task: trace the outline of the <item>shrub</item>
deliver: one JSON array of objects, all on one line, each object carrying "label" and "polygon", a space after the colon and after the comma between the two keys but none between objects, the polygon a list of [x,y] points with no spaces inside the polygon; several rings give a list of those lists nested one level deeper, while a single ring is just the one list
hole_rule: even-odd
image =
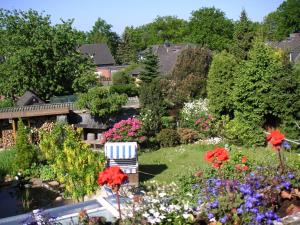
[{"label": "shrub", "polygon": [[[300,91],[299,75],[293,73],[290,66],[286,61],[285,55],[281,52],[274,49],[262,42],[256,42],[249,54],[249,59],[241,63],[235,71],[235,82],[232,94],[232,99],[234,103],[234,123],[241,128],[251,125],[251,129],[236,129],[236,135],[242,144],[252,143],[258,145],[264,145],[266,141],[258,136],[264,127],[277,127],[287,120],[296,120],[295,116],[299,111],[299,95]],[[252,130],[260,130],[260,132],[253,133]],[[292,128],[297,131],[296,126]]]},{"label": "shrub", "polygon": [[102,141],[105,142],[127,142],[131,141],[142,142],[145,138],[141,133],[141,123],[138,119],[134,118],[130,118],[126,120],[122,120],[114,125],[113,128],[109,129],[108,131],[104,133],[104,137],[106,139]]},{"label": "shrub", "polygon": [[207,116],[208,114],[208,100],[206,99],[198,99],[200,100],[195,100],[191,102],[184,103],[184,105],[181,111],[180,112],[180,125],[181,127],[192,128],[194,129],[198,127],[197,126],[196,121],[202,116]]},{"label": "shrub", "polygon": [[110,90],[112,93],[125,94],[129,97],[131,97],[138,96],[139,94],[139,90],[137,86],[133,84],[124,84],[122,85],[114,85],[110,86]]},{"label": "shrub", "polygon": [[209,107],[214,116],[218,119],[220,119],[222,115],[228,115],[233,116],[233,103],[230,97],[230,95],[234,82],[233,75],[238,63],[235,57],[227,52],[223,51],[223,52],[216,54],[213,58],[212,64],[209,71],[207,83],[207,91],[209,102]]},{"label": "shrub", "polygon": [[171,129],[176,127],[176,121],[174,117],[172,116],[164,116],[162,117],[161,118],[162,128],[171,128]]},{"label": "shrub", "polygon": [[42,165],[44,166],[40,167],[39,171],[40,175],[40,178],[44,181],[54,180],[56,178],[55,173],[55,172],[51,166],[49,165]]},{"label": "shrub", "polygon": [[179,128],[178,127],[177,132],[180,138],[180,142],[181,144],[185,144],[192,143],[198,140],[200,137],[198,132],[192,129],[186,128]]},{"label": "shrub", "polygon": [[26,169],[30,168],[30,165],[35,162],[37,158],[36,155],[36,150],[34,146],[30,143],[29,138],[29,133],[27,129],[25,127],[21,119],[18,122],[18,128],[16,140],[16,146],[15,144],[16,152],[14,162],[14,168],[15,172],[22,171],[26,170]]},{"label": "shrub", "polygon": [[178,145],[179,143],[180,138],[176,130],[172,129],[162,129],[157,135],[157,139],[159,142],[161,147],[172,147]]}]

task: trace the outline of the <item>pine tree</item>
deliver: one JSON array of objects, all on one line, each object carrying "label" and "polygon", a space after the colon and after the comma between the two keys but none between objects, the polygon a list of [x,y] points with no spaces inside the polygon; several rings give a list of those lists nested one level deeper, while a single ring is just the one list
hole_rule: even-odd
[{"label": "pine tree", "polygon": [[146,52],[145,58],[143,62],[144,67],[144,71],[142,72],[141,73],[139,77],[141,81],[145,83],[149,83],[153,80],[158,77],[159,73],[159,60],[157,56],[153,54],[151,50],[149,48]]},{"label": "pine tree", "polygon": [[240,16],[240,20],[235,24],[233,38],[233,43],[234,43],[231,49],[232,54],[233,54],[239,59],[245,60],[247,57],[248,52],[252,46],[252,42],[254,38],[255,34],[255,27],[254,23],[249,20],[247,14],[245,10],[243,10]]}]

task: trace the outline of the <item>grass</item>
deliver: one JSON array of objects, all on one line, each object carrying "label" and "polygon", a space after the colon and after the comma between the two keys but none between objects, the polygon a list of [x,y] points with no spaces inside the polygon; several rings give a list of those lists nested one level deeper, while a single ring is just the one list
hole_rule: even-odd
[{"label": "grass", "polygon": [[10,149],[1,150],[0,153],[0,183],[3,180],[5,175],[9,173],[13,170],[14,157],[15,157],[16,150],[14,148],[10,148]]},{"label": "grass", "polygon": [[[154,180],[160,183],[169,183],[173,181],[177,182],[179,178],[185,175],[190,175],[198,169],[204,169],[209,166],[203,159],[206,151],[214,148],[214,145],[205,145],[193,144],[189,145],[183,145],[171,148],[162,148],[156,151],[141,153],[139,157],[140,182]],[[233,151],[240,150],[247,156],[250,161],[255,161],[259,165],[271,165],[278,164],[276,152],[273,150],[265,148],[253,148],[247,149],[245,148],[233,147]],[[285,158],[289,166],[300,170],[300,158],[299,154],[293,153],[286,153]]]}]

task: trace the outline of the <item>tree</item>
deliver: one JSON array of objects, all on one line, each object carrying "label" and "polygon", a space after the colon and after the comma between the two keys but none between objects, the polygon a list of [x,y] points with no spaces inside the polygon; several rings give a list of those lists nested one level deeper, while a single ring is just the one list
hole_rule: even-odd
[{"label": "tree", "polygon": [[113,85],[133,84],[134,83],[134,79],[131,75],[130,72],[136,68],[137,66],[138,68],[138,64],[132,64],[123,69],[114,73],[113,73],[112,77]]},{"label": "tree", "polygon": [[14,161],[14,167],[15,172],[22,171],[29,169],[32,163],[35,162],[36,158],[36,152],[34,147],[30,142],[29,133],[27,129],[25,127],[21,119],[19,119],[18,124],[18,129],[16,135],[16,143],[15,147],[16,149],[16,153]]},{"label": "tree", "polygon": [[119,43],[119,39],[120,39],[116,32],[114,32],[111,30],[112,26],[113,25],[109,24],[104,20],[100,18],[98,18],[95,23],[92,29],[87,35],[87,41],[90,43],[106,43],[108,46],[113,56],[116,58],[116,55]]},{"label": "tree", "polygon": [[118,48],[117,55],[118,60],[123,64],[136,63],[138,59],[138,53],[146,48],[146,43],[143,41],[142,36],[142,30],[138,28],[135,28],[131,26],[132,27],[126,27],[123,34]]},{"label": "tree", "polygon": [[232,42],[233,30],[233,25],[232,21],[226,18],[224,12],[221,11],[213,7],[211,8],[202,8],[198,10],[192,12],[192,16],[188,25],[188,31],[189,35],[188,40],[194,43],[197,43],[202,45],[206,45],[209,49],[214,50],[219,50],[228,49]]},{"label": "tree", "polygon": [[266,31],[266,35],[269,40],[281,40],[288,36],[291,32],[292,33],[300,31],[300,1],[298,0],[286,0],[278,7],[276,11],[271,13],[265,18],[264,23],[264,28]]},{"label": "tree", "polygon": [[231,49],[230,50],[237,58],[243,60],[247,58],[248,51],[251,49],[253,40],[255,36],[256,28],[256,24],[252,23],[248,18],[245,10],[243,10],[240,16],[240,20],[234,25],[233,44]]},{"label": "tree", "polygon": [[144,71],[141,72],[139,76],[139,79],[144,83],[152,83],[150,82],[159,76],[159,60],[157,56],[152,53],[151,49],[148,49],[146,52],[145,58],[143,61]]},{"label": "tree", "polygon": [[22,95],[26,90],[31,89],[38,93],[42,98],[47,99],[54,95],[73,94],[73,84],[74,80],[79,79],[89,73],[93,68],[92,62],[77,51],[78,41],[81,37],[81,34],[72,28],[72,21],[65,21],[55,26],[51,26],[50,17],[40,14],[34,10],[30,10],[26,12],[20,11],[12,11],[0,10],[0,37],[1,41],[0,50],[0,54],[5,60],[0,65],[0,91],[2,95],[13,97]]},{"label": "tree", "polygon": [[[299,109],[295,104],[295,99],[299,99],[299,80],[294,75],[289,64],[286,63],[285,54],[266,45],[262,42],[256,42],[249,54],[249,59],[241,64],[237,69],[235,75],[235,82],[232,101],[234,102],[234,119],[231,124],[236,129],[236,133],[241,143],[246,144],[264,144],[264,136],[262,132],[263,128],[280,126],[286,120],[291,120]],[[257,131],[254,133],[249,131]]]},{"label": "tree", "polygon": [[104,119],[119,111],[123,105],[127,102],[127,96],[124,94],[119,94],[111,92],[109,87],[105,87],[97,86],[88,90],[88,91],[89,92],[80,94],[76,104],[79,108],[87,109],[90,110],[91,114],[95,116],[97,116],[103,119]]},{"label": "tree", "polygon": [[171,75],[171,83],[174,82],[174,87],[170,91],[168,95],[168,100],[175,105],[180,106],[185,102],[190,100],[195,97],[206,97],[206,84],[207,76],[210,64],[212,59],[212,53],[208,48],[195,46],[183,50],[178,57],[176,64],[173,69]]},{"label": "tree", "polygon": [[207,82],[207,93],[209,101],[209,107],[214,116],[218,119],[220,119],[222,115],[229,115],[232,119],[234,110],[233,103],[231,97],[232,88],[234,84],[234,74],[237,67],[238,63],[237,59],[231,54],[224,51],[215,55],[214,55],[212,63],[209,72]]},{"label": "tree", "polygon": [[142,129],[145,135],[148,136],[153,136],[161,130],[162,122],[161,123],[161,118],[165,113],[165,105],[160,85],[160,81],[158,80],[153,80],[152,82],[148,83],[144,83],[141,85],[140,92],[140,102],[142,110],[141,111]]}]

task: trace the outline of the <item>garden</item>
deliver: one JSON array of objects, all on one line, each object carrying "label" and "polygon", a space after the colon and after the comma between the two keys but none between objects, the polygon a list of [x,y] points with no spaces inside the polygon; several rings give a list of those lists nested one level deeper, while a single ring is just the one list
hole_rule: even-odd
[{"label": "garden", "polygon": [[[144,69],[135,80],[131,75],[129,69],[113,74],[113,86],[103,86],[96,83],[92,67],[83,57],[74,52],[75,57],[67,63],[52,63],[57,66],[68,65],[69,69],[63,68],[47,72],[58,76],[55,72],[66,71],[70,74],[70,82],[65,82],[61,74],[51,84],[44,83],[35,87],[46,99],[52,94],[75,93],[78,97],[75,106],[88,112],[109,127],[102,135],[99,144],[103,147],[95,152],[82,139],[83,130],[67,123],[56,123],[46,129],[32,130],[19,118],[14,146],[0,151],[0,175],[1,217],[9,216],[65,204],[84,202],[88,198],[99,194],[102,186],[109,188],[115,201],[118,214],[116,221],[108,221],[103,217],[90,216],[85,210],[79,213],[78,224],[145,224],[237,225],[300,224],[300,125],[299,105],[300,97],[300,63],[289,62],[289,56],[282,50],[274,48],[267,44],[266,34],[259,29],[264,27],[247,19],[246,11],[242,11],[240,20],[233,24],[228,20],[233,33],[224,42],[217,36],[215,41],[218,47],[211,43],[208,47],[201,42],[182,50],[172,71],[168,74],[160,74],[158,57],[148,50],[140,63]],[[128,188],[128,175],[117,166],[107,167],[103,145],[112,142],[136,142],[138,146],[139,177],[140,181],[138,188]],[[136,116],[115,121],[118,113],[129,97],[138,95],[140,107]],[[218,18],[224,18],[223,14],[214,8],[204,8],[193,12],[189,26],[195,32],[201,30],[201,17],[216,14]],[[34,211],[30,224],[60,224],[53,218],[49,218],[40,211]],[[24,27],[29,22],[16,12],[6,12],[5,23],[23,18]],[[56,28],[59,36],[72,28],[70,22]],[[20,84],[16,82],[3,87],[7,95]],[[29,11],[30,19],[40,21],[44,16]],[[69,49],[77,49],[74,37]],[[5,32],[13,38],[14,29],[9,29]],[[29,81],[28,87],[18,90],[18,95],[31,85]],[[12,60],[0,64],[9,66]],[[32,75],[32,68],[28,67],[28,73]],[[66,91],[60,84],[67,84]],[[24,47],[24,57],[28,55]],[[43,43],[36,46],[49,46]],[[139,65],[133,64],[131,70]],[[27,40],[21,34],[20,39]]]}]

